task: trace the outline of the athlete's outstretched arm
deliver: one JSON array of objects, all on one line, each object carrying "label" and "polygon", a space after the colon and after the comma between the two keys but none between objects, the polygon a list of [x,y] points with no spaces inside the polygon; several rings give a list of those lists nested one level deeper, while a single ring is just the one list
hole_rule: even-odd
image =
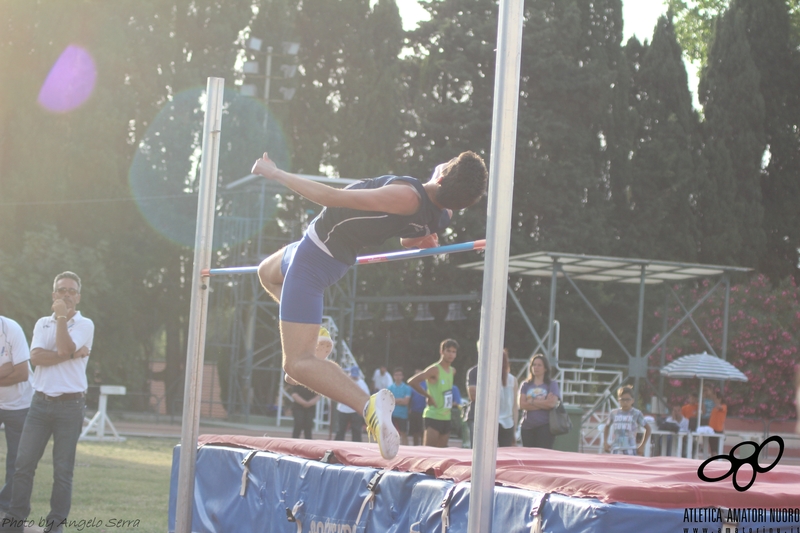
[{"label": "athlete's outstretched arm", "polygon": [[374,189],[338,189],[283,171],[264,153],[263,157],[255,162],[252,172],[278,182],[313,202],[326,207],[338,207],[369,211],[379,211],[393,214],[408,215],[416,213],[421,204],[421,200],[413,187],[404,184],[390,185]]}]

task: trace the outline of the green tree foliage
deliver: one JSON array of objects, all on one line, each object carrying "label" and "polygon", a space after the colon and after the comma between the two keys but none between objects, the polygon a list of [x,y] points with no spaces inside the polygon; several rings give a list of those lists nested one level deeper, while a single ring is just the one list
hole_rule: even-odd
[{"label": "green tree foliage", "polygon": [[300,45],[300,76],[298,93],[291,105],[291,127],[295,148],[295,170],[318,175],[321,165],[331,165],[342,177],[357,178],[371,177],[389,171],[394,167],[402,133],[399,108],[403,87],[397,83],[403,39],[401,21],[395,0],[382,0],[371,7],[368,0],[344,3],[328,0],[311,0],[303,3],[297,13],[296,32]]},{"label": "green tree foliage", "polygon": [[[131,198],[128,171],[140,141],[160,109],[184,90],[205,83],[206,76],[231,73],[236,51],[233,44],[251,13],[247,2],[141,1],[141,2],[60,4],[20,1],[4,2],[0,8],[5,30],[0,60],[5,71],[18,73],[13,84],[4,82],[0,115],[3,135],[0,168],[3,177],[5,212],[0,238],[5,253],[12,256],[23,250],[25,232],[43,232],[48,227],[57,227],[58,235],[78,249],[95,248],[99,242],[106,242],[102,257],[110,289],[86,301],[97,308],[98,339],[113,335],[114,342],[105,342],[107,353],[96,351],[106,382],[124,382],[136,390],[145,383],[147,359],[153,355],[157,332],[166,330],[172,381],[182,381],[181,356],[185,357],[182,333],[189,310],[185,297],[187,264],[192,254],[150,229]],[[68,113],[54,114],[37,105],[36,96],[50,68],[68,44],[78,44],[93,56],[98,76],[92,95],[84,105]],[[70,268],[82,276],[88,288],[93,285],[88,272],[65,262],[47,277]],[[162,177],[184,181],[188,174]]]},{"label": "green tree foliage", "polygon": [[[714,20],[725,11],[730,4],[730,0],[666,0],[670,10],[675,16],[675,22],[677,38],[686,55],[691,61],[703,66],[706,62],[710,45],[714,37]],[[795,45],[800,43],[800,0],[777,0],[788,10],[791,24],[791,40]],[[763,4],[774,3],[770,0]]]},{"label": "green tree foliage", "polygon": [[108,260],[108,243],[101,242],[91,246],[81,246],[66,240],[53,226],[46,226],[36,232],[27,232],[21,237],[22,247],[14,253],[0,252],[0,314],[12,317],[23,327],[30,342],[34,325],[39,318],[51,314],[53,280],[57,274],[68,269],[78,273],[82,279],[81,302],[78,309],[84,315],[93,319],[97,328],[88,372],[90,379],[97,374],[119,380],[131,369],[119,368],[120,360],[110,357],[118,344],[135,342],[130,332],[125,332],[121,335],[112,330],[117,325],[114,317],[102,312],[106,295],[113,291],[106,267]]},{"label": "green tree foliage", "polygon": [[[609,155],[604,144],[614,128],[609,114],[621,51],[621,6],[619,2],[526,2],[523,38],[511,244],[511,254],[543,250],[606,253],[614,235],[607,221],[610,213]],[[427,5],[432,17],[408,37],[415,54],[410,60],[411,108],[416,121],[410,125],[407,157],[412,173],[425,174],[435,164],[469,148],[488,156],[492,116],[497,20],[496,1],[429,1]],[[481,289],[476,274],[451,273],[444,269],[475,258],[453,256],[443,264],[427,266],[421,278],[409,276],[423,291],[441,293],[444,285],[427,281],[446,279],[452,287]],[[536,323],[546,322],[549,289],[531,277],[512,281],[517,295]],[[454,220],[451,238],[463,241],[482,237],[485,230],[484,204],[467,210]],[[523,358],[532,348],[526,326],[519,315],[511,311],[507,327],[512,352]],[[590,337],[596,329],[581,322],[582,330]],[[565,315],[574,316],[571,306]],[[584,306],[578,300],[573,307]]]},{"label": "green tree foliage", "polygon": [[620,82],[615,89],[628,101],[620,101],[615,107],[615,118],[620,128],[613,139],[616,153],[611,166],[612,197],[618,218],[615,222],[619,236],[614,248],[616,254],[628,257],[644,257],[676,261],[697,261],[697,225],[692,203],[693,195],[705,177],[702,162],[697,155],[699,140],[699,120],[692,107],[686,72],[671,21],[661,16],[656,27],[652,44],[641,45],[634,37],[625,46],[627,68],[620,70]]},{"label": "green tree foliage", "polygon": [[703,70],[699,88],[699,96],[705,115],[706,156],[709,164],[709,186],[700,192],[698,203],[702,218],[701,260],[708,263],[756,266],[764,249],[765,235],[763,229],[764,208],[761,201],[760,173],[766,142],[764,127],[764,98],[759,89],[760,75],[753,58],[752,49],[747,40],[747,18],[741,2],[737,0],[719,20],[714,41],[709,52],[708,66]]},{"label": "green tree foliage", "polygon": [[759,270],[775,281],[793,274],[797,280],[800,243],[800,212],[797,208],[797,199],[800,195],[800,104],[800,53],[791,44],[790,15],[785,2],[778,0],[761,1],[749,0],[740,3],[748,28],[747,36],[760,77],[759,89],[764,99],[764,130],[767,147],[761,170],[761,186],[764,215],[763,227],[766,234],[766,251],[759,263]]}]

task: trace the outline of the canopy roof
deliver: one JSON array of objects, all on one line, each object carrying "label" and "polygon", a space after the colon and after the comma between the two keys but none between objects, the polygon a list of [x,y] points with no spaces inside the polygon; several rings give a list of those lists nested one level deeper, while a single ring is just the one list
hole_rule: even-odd
[{"label": "canopy roof", "polygon": [[[577,280],[639,284],[641,280],[642,268],[644,268],[645,284],[652,284],[715,276],[725,273],[748,272],[749,268],[664,261],[587,255],[553,252],[533,252],[509,257],[508,274],[547,277],[552,277],[552,266],[557,262],[570,278]],[[483,270],[484,260],[460,265],[462,269]],[[558,276],[564,275],[559,271]]]}]

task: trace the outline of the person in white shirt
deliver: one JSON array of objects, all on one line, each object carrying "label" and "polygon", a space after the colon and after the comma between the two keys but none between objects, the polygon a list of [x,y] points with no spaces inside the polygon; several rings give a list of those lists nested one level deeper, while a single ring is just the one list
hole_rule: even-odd
[{"label": "person in white shirt", "polygon": [[[338,429],[335,438],[338,441],[344,441],[348,425],[351,427],[352,442],[362,442],[362,433],[361,429],[364,424],[364,420],[360,413],[351,408],[345,403],[339,402],[336,407],[338,419]],[[369,389],[365,381],[362,379],[360,370],[358,366],[353,366],[344,371],[361,390],[368,394]]]},{"label": "person in white shirt", "polygon": [[386,366],[381,366],[376,369],[373,375],[372,379],[374,391],[376,392],[383,389],[388,389],[393,382],[392,375],[388,373],[388,370]]},{"label": "person in white shirt", "polygon": [[30,358],[29,346],[23,330],[17,322],[6,317],[0,316],[0,420],[3,424],[7,447],[5,484],[0,492],[0,509],[7,510],[11,501],[15,463],[21,435],[32,397]]},{"label": "person in white shirt", "polygon": [[31,345],[31,361],[35,366],[33,381],[34,395],[21,436],[14,477],[11,503],[5,516],[0,522],[0,531],[21,531],[31,509],[30,503],[35,470],[52,434],[53,438],[53,462],[54,478],[50,501],[51,511],[47,514],[44,532],[61,532],[67,520],[71,505],[72,482],[77,444],[82,428],[85,411],[85,394],[88,386],[86,370],[94,336],[94,323],[75,309],[81,300],[81,279],[73,272],[63,272],[55,277],[52,298],[53,314],[39,319],[35,325]]}]

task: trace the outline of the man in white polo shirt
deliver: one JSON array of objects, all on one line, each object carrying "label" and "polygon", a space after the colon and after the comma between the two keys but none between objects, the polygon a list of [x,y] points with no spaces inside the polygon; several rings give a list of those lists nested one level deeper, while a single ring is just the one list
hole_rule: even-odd
[{"label": "man in white polo shirt", "polygon": [[15,321],[0,315],[0,422],[4,424],[7,449],[5,483],[0,493],[0,509],[7,510],[11,500],[16,457],[24,424],[31,402],[33,391],[31,384],[30,354],[27,340],[21,326]]},{"label": "man in white polo shirt", "polygon": [[51,509],[46,518],[45,532],[62,532],[70,510],[73,473],[77,443],[81,432],[85,409],[85,394],[87,387],[86,368],[94,334],[94,323],[77,312],[76,307],[80,301],[81,279],[73,272],[64,272],[56,276],[52,295],[52,315],[39,319],[35,325],[31,345],[31,361],[35,366],[33,382],[34,395],[21,437],[14,478],[12,500],[5,517],[0,522],[0,531],[21,531],[31,509],[30,502],[35,471],[51,435],[53,436],[53,457],[54,479],[51,495]]}]

